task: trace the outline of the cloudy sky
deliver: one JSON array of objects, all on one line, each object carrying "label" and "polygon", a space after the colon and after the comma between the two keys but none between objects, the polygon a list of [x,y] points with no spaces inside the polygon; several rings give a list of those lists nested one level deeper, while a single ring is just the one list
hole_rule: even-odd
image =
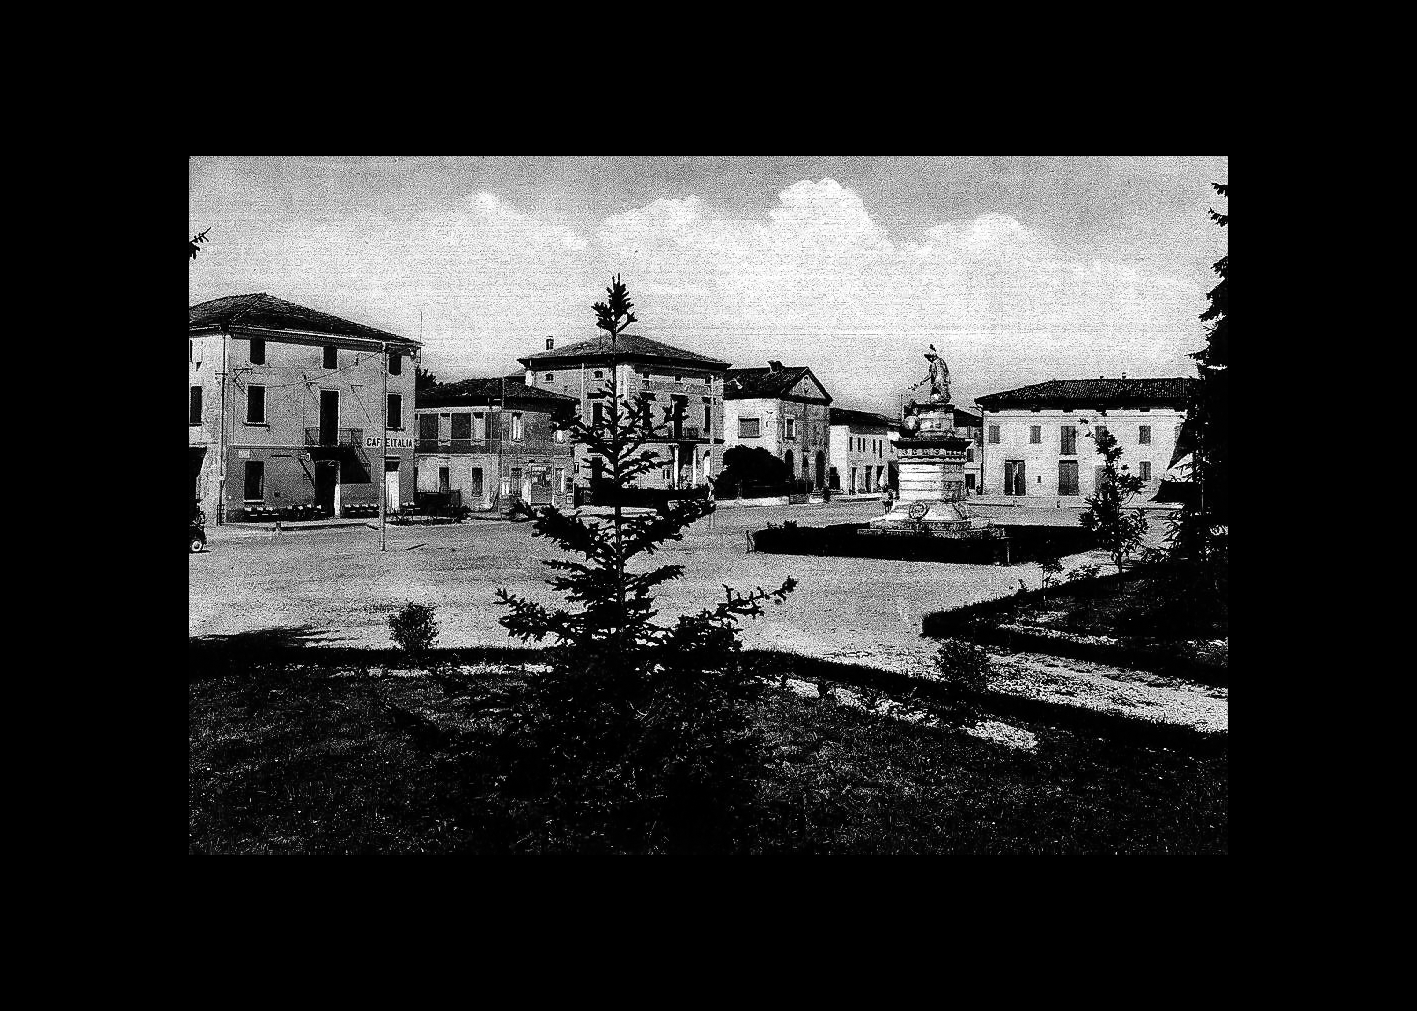
[{"label": "cloudy sky", "polygon": [[632,331],[748,367],[774,360],[810,366],[840,406],[895,412],[902,392],[927,374],[922,354],[932,342],[950,365],[956,402],[1052,378],[1192,375],[1187,353],[1203,345],[1204,294],[1216,282],[1209,266],[1225,252],[1226,233],[1208,219],[1207,208],[1226,209],[1209,184],[1229,181],[1226,156],[1122,158],[667,157],[663,158],[193,157],[189,165],[189,235],[210,227],[209,241],[189,267],[189,302],[258,291],[424,341],[426,366],[445,379],[508,374],[550,334],[561,344],[594,334],[592,302],[602,299],[611,273],[622,273],[641,321]]}]

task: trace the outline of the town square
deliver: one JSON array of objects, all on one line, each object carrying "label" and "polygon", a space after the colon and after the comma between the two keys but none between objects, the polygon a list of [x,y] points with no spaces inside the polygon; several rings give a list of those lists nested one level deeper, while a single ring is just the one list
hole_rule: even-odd
[{"label": "town square", "polygon": [[[1225,158],[191,158],[189,165],[189,853],[1225,853],[1228,848],[1228,364]],[[1093,206],[1101,223],[1078,225],[1078,205]]]}]

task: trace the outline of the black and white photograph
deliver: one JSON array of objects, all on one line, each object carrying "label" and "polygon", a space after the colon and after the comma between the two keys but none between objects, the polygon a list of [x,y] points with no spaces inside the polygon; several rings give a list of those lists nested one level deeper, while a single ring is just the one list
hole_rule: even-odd
[{"label": "black and white photograph", "polygon": [[1228,854],[1228,156],[393,155],[189,155],[189,854],[739,855]]}]

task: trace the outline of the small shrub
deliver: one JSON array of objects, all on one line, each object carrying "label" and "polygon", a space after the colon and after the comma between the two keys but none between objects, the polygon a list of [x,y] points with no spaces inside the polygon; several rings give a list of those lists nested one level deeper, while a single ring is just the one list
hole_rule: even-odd
[{"label": "small shrub", "polygon": [[962,715],[973,715],[977,700],[987,691],[991,665],[989,654],[981,647],[960,639],[946,639],[936,652],[936,665],[948,691],[949,701]]},{"label": "small shrub", "polygon": [[1100,564],[1092,563],[1073,570],[1067,576],[1067,582],[1075,582],[1095,578],[1100,574],[1101,568]]},{"label": "small shrub", "polygon": [[1045,589],[1060,582],[1061,574],[1063,570],[1061,560],[1055,556],[1041,558],[1040,567],[1042,574],[1042,585]]},{"label": "small shrub", "polygon": [[389,617],[392,640],[413,660],[418,660],[430,649],[438,634],[438,624],[434,616],[434,607],[409,601],[400,611]]}]

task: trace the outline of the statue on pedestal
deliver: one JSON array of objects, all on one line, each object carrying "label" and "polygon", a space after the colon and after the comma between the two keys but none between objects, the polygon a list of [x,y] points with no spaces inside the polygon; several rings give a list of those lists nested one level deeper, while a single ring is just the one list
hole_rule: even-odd
[{"label": "statue on pedestal", "polygon": [[948,403],[950,398],[950,381],[948,365],[939,355],[932,343],[930,349],[924,356],[928,362],[929,374],[909,389],[914,390],[928,382],[930,386],[930,401],[940,403]]}]

